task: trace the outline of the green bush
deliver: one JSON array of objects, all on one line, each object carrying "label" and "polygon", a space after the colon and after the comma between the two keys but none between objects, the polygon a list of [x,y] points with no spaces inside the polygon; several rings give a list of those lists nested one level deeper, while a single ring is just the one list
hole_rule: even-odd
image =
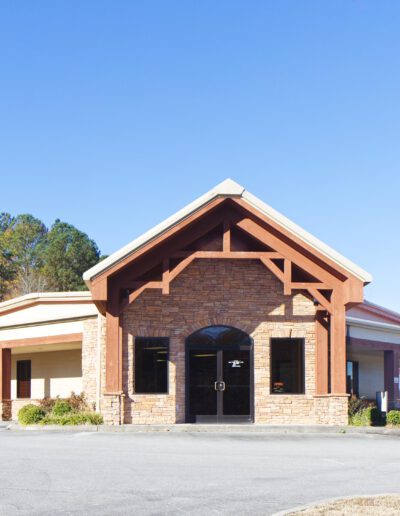
[{"label": "green bush", "polygon": [[39,406],[43,409],[46,414],[50,412],[53,408],[55,403],[56,403],[57,399],[52,398],[48,396],[39,401]]},{"label": "green bush", "polygon": [[41,420],[41,424],[46,425],[87,425],[85,424],[99,425],[103,423],[103,418],[100,414],[93,412],[70,412],[65,414],[59,415],[52,413],[48,414]]},{"label": "green bush", "polygon": [[368,400],[364,398],[359,398],[354,395],[350,397],[348,404],[348,413],[351,418],[353,416],[362,410],[369,407],[376,407],[375,403]]},{"label": "green bush", "polygon": [[387,424],[394,425],[400,425],[400,410],[392,410],[388,412],[387,417]]},{"label": "green bush", "polygon": [[66,400],[58,399],[57,399],[54,404],[53,409],[52,407],[51,413],[56,416],[61,416],[69,413],[72,411],[72,407],[70,405]]},{"label": "green bush", "polygon": [[36,424],[42,421],[45,416],[44,410],[40,407],[32,404],[28,404],[21,408],[18,413],[18,418],[19,422],[23,425]]},{"label": "green bush", "polygon": [[375,407],[368,407],[360,410],[349,417],[349,423],[354,426],[379,426],[385,424],[384,418],[379,410]]}]

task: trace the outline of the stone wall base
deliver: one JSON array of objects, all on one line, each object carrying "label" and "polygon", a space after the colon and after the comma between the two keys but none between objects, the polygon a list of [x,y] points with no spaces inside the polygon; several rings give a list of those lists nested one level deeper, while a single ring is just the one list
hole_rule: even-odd
[{"label": "stone wall base", "polygon": [[[348,425],[348,397],[344,395],[325,395],[321,396],[293,395],[278,395],[268,397],[261,407],[256,407],[255,424],[303,425]],[[158,410],[149,402],[148,406],[142,403],[136,403],[120,394],[107,394],[102,397],[101,410],[105,424],[115,425],[124,424],[165,424],[184,423],[175,415],[161,406]]]},{"label": "stone wall base", "polygon": [[[257,409],[255,424],[295,424],[348,425],[348,396],[327,395],[310,397],[300,396],[272,396],[264,406]],[[104,394],[101,401],[101,411],[105,424],[114,425],[119,425],[123,423],[146,424],[171,424],[176,423],[168,412],[161,412],[146,411],[144,407],[139,404],[138,415],[131,420],[125,416],[130,410],[125,410],[125,400],[124,395],[116,394]],[[18,411],[27,404],[39,404],[38,400],[23,399],[19,400],[3,400],[0,404],[0,416],[2,421],[17,420]]]},{"label": "stone wall base", "polygon": [[317,424],[346,425],[348,424],[348,395],[327,395],[325,396],[315,396],[315,421]]},{"label": "stone wall base", "polygon": [[101,413],[104,419],[104,423],[110,425],[118,425],[123,423],[124,405],[124,394],[104,394],[101,400]]},{"label": "stone wall base", "polygon": [[0,401],[0,420],[3,421],[7,421],[11,420],[12,416],[12,401],[10,400],[2,400],[4,401]]},{"label": "stone wall base", "polygon": [[327,395],[322,396],[300,395],[273,395],[264,400],[263,405],[256,408],[256,414],[255,423],[264,424],[315,424],[344,425],[348,425],[348,397]]}]

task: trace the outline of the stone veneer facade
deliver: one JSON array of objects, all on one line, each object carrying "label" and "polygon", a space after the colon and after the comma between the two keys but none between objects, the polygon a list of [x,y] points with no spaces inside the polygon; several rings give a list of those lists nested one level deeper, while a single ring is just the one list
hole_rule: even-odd
[{"label": "stone veneer facade", "polygon": [[[255,423],[266,424],[347,424],[347,397],[329,396],[315,396],[315,359],[316,355],[315,308],[312,302],[300,293],[284,297],[282,283],[257,260],[209,260],[205,259],[195,261],[172,282],[169,296],[157,290],[147,290],[126,309],[122,317],[123,363],[123,395],[108,395],[104,392],[105,378],[105,323],[101,320],[101,409],[106,423],[162,424],[185,423],[185,339],[196,330],[211,325],[230,325],[246,332],[254,339],[254,391]],[[147,337],[170,337],[169,370],[169,393],[158,395],[135,394],[134,389],[134,341],[136,336]],[[270,339],[274,337],[305,338],[305,395],[270,395]],[[97,342],[97,328],[88,321],[83,344],[83,361],[84,383],[88,398],[92,401],[96,386],[92,377],[93,369],[94,342]]]}]

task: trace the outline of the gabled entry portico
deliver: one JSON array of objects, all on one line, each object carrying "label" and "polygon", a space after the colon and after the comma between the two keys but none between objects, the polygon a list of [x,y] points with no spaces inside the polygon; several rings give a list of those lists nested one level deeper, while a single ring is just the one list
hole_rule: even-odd
[{"label": "gabled entry portico", "polygon": [[[92,292],[94,302],[106,318],[104,407],[117,422],[149,422],[166,419],[182,422],[185,418],[183,407],[197,389],[186,377],[184,364],[190,359],[185,352],[185,340],[193,331],[209,326],[232,326],[244,331],[254,339],[254,421],[282,419],[282,413],[274,415],[275,409],[283,404],[288,395],[291,406],[296,398],[303,406],[304,420],[323,422],[323,418],[313,416],[317,407],[330,407],[327,413],[340,412],[343,421],[345,416],[346,390],[345,310],[363,300],[363,285],[371,279],[369,275],[231,181],[226,181],[150,232],[87,272],[84,276]],[[169,345],[168,393],[135,393],[135,375],[140,374],[135,361],[136,338],[167,338]],[[301,338],[304,358],[303,378],[283,382],[283,396],[277,398],[280,380],[271,385],[271,338]],[[217,419],[223,417],[224,386],[221,371],[225,349],[216,349],[216,389]],[[287,384],[305,385],[303,392],[288,392]],[[274,353],[283,360],[285,352],[290,363],[294,356],[292,351]],[[252,418],[252,414],[238,414],[238,405],[230,416],[244,416]],[[189,411],[187,417],[203,416]],[[192,353],[193,369],[197,358]],[[284,366],[279,365],[282,376]],[[337,416],[327,415],[332,420]]]}]

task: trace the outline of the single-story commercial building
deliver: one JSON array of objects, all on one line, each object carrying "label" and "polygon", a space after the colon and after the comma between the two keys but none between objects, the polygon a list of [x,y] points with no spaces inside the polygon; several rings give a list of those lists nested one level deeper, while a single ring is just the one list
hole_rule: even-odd
[{"label": "single-story commercial building", "polygon": [[106,423],[165,424],[195,422],[346,424],[349,393],[374,399],[376,391],[388,391],[390,407],[399,406],[400,315],[363,300],[363,289],[372,279],[369,274],[290,221],[231,180],[226,180],[179,212],[104,260],[83,275],[90,291],[32,294],[0,303],[0,398],[2,419],[15,418],[20,407],[48,396],[66,397],[72,392],[85,392],[88,401],[103,414]]}]

